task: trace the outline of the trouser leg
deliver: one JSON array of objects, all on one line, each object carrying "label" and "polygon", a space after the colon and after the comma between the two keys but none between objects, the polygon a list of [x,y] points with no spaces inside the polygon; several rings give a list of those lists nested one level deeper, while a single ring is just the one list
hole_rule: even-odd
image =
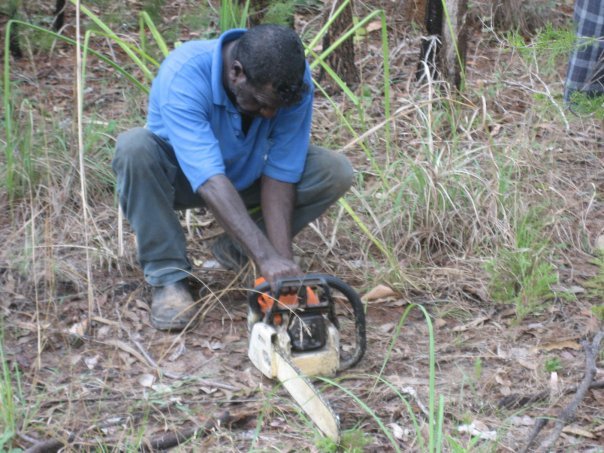
[{"label": "trouser leg", "polygon": [[117,178],[117,188],[121,207],[137,237],[138,257],[148,283],[154,286],[166,285],[185,278],[191,269],[186,253],[186,239],[175,209],[182,205],[192,206],[203,204],[201,198],[193,193],[189,184],[177,163],[172,147],[145,128],[135,128],[120,135],[117,140],[116,151],[112,166]]},{"label": "trouser leg", "polygon": [[[292,230],[295,235],[311,222],[315,220],[343,195],[351,187],[353,180],[353,169],[347,158],[343,155],[314,145],[310,145],[304,171],[301,180],[296,186],[296,200],[294,209]],[[240,193],[245,204],[249,209],[260,205],[260,185],[256,184],[249,189],[245,190]],[[265,231],[264,224],[259,210],[251,214],[258,222],[261,229]]]},{"label": "trouser leg", "polygon": [[[117,178],[117,188],[121,206],[137,237],[138,255],[146,280],[153,286],[165,285],[185,278],[192,269],[186,254],[186,238],[175,210],[205,205],[203,199],[193,191],[178,164],[171,146],[145,128],[136,128],[121,134],[118,138],[113,165]],[[311,145],[308,151],[308,157],[301,181],[296,186],[296,202],[294,210],[293,231],[294,235],[318,217],[351,187],[354,171],[345,156],[326,149]],[[260,190],[259,183],[239,193],[247,208],[260,206]],[[260,211],[251,214],[259,223],[260,228],[265,230]]]}]

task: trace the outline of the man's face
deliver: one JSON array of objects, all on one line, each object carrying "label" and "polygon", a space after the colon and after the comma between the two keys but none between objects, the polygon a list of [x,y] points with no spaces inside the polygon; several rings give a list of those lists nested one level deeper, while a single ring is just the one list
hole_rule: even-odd
[{"label": "man's face", "polygon": [[229,87],[234,99],[235,106],[243,114],[254,117],[261,117],[269,119],[275,116],[279,108],[282,107],[282,100],[278,98],[270,84],[263,87],[256,87],[250,84],[242,70],[240,71],[232,71],[231,74]]}]

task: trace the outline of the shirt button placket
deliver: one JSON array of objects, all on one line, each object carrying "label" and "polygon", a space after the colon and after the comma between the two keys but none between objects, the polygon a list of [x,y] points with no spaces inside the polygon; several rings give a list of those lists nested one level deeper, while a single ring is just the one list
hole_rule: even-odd
[{"label": "shirt button placket", "polygon": [[234,130],[235,130],[235,135],[237,138],[241,138],[241,124],[240,115],[236,113],[233,113],[232,116],[233,122],[232,122]]}]

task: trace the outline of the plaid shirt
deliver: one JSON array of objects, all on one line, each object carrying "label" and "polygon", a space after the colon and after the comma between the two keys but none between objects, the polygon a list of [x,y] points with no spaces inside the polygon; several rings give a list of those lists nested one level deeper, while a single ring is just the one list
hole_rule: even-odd
[{"label": "plaid shirt", "polygon": [[577,44],[570,58],[566,80],[564,98],[567,103],[573,91],[579,90],[591,94],[604,94],[604,0],[576,0],[574,12],[574,19],[576,24]]}]

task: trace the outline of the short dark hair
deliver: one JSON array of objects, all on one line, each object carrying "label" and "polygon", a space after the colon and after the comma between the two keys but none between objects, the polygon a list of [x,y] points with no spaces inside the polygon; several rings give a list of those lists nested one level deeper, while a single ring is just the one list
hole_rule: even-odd
[{"label": "short dark hair", "polygon": [[261,24],[247,30],[238,41],[234,50],[234,58],[240,62],[248,82],[257,87],[262,87],[270,83],[285,105],[292,105],[298,103],[309,88],[304,81],[305,65],[305,58],[303,46],[299,37],[292,29],[283,26],[270,24]]}]

